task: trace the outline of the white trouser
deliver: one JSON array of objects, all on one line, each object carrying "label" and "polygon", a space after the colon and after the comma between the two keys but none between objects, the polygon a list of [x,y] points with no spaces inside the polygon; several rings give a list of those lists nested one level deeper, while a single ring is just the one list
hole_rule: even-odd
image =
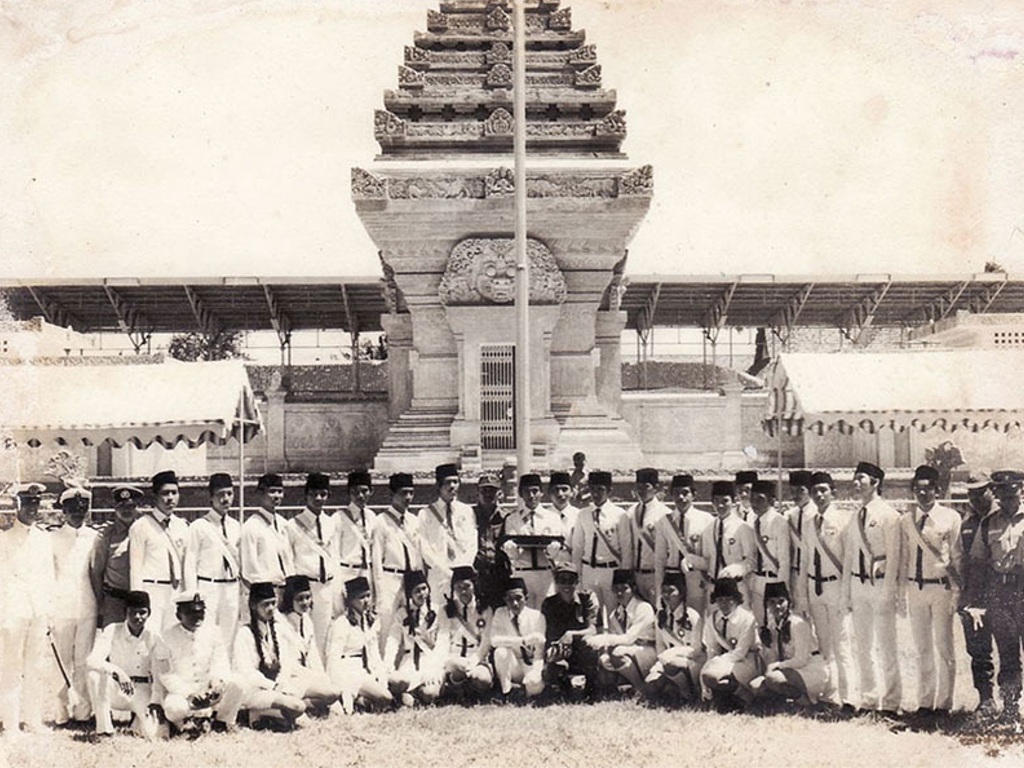
[{"label": "white trouser", "polygon": [[81,721],[89,718],[91,713],[87,676],[87,672],[85,664],[96,634],[96,616],[94,613],[80,618],[54,619],[52,636],[65,670],[72,683],[76,705],[72,706],[70,702],[72,698],[62,677],[59,696],[58,722],[65,722],[70,719]]},{"label": "white trouser", "polygon": [[607,615],[614,610],[617,604],[612,588],[612,582],[615,568],[594,568],[584,564],[582,570],[580,581],[581,588],[592,591],[598,598],[600,605],[600,613],[605,617],[601,619],[603,626],[608,627]]},{"label": "white trouser", "polygon": [[152,683],[134,682],[134,694],[130,697],[124,694],[120,687],[109,674],[93,670],[88,673],[88,686],[93,709],[96,715],[96,733],[114,733],[112,710],[133,712],[135,716],[135,728],[144,735],[151,735],[155,728],[150,732],[147,725],[148,719],[148,707],[151,701]]},{"label": "white trouser", "polygon": [[495,671],[502,693],[508,693],[511,689],[513,683],[522,683],[528,697],[536,696],[543,690],[544,684],[542,675],[543,671],[543,659],[528,665],[523,662],[519,649],[507,648],[495,648],[494,653],[494,663]]},{"label": "white trouser", "polygon": [[813,580],[809,585],[809,611],[821,654],[828,665],[836,671],[830,675],[826,697],[838,704],[854,704],[850,690],[850,679],[849,668],[851,653],[848,615],[842,607],[841,592],[841,581],[837,581],[821,583],[821,596],[816,594]]},{"label": "white trouser", "polygon": [[396,610],[404,599],[403,573],[399,572],[382,571],[377,585],[376,608],[379,625],[379,641],[381,654],[383,652],[386,641]]},{"label": "white trouser", "polygon": [[[869,580],[862,584],[859,579],[854,579],[851,586],[852,617],[856,664],[860,674],[861,707],[865,708],[895,711],[900,705],[902,693],[897,657],[897,643],[895,621],[895,603],[893,599],[885,599],[881,580],[874,586]],[[876,664],[878,678],[876,687]]]},{"label": "white trouser", "polygon": [[310,617],[313,623],[314,637],[322,658],[326,658],[327,640],[329,629],[334,617],[336,579],[330,581],[325,584],[316,580],[310,579],[313,602]]},{"label": "white trouser", "polygon": [[182,593],[180,588],[176,589],[170,584],[144,583],[142,585],[142,589],[149,594],[151,607],[147,626],[154,631],[161,632],[174,625],[177,620],[175,599]]},{"label": "white trouser", "polygon": [[41,725],[42,717],[41,687],[39,683],[44,670],[43,663],[49,650],[46,635],[46,621],[40,618],[5,618],[4,625],[0,631],[0,650],[2,654],[2,664],[0,668],[0,714],[6,733],[18,732],[21,721],[33,726]]},{"label": "white trouser", "polygon": [[[209,581],[199,578],[197,582],[197,588],[206,606],[206,621],[216,624],[223,637],[225,646],[229,651],[233,648],[234,638],[239,625],[240,605],[240,589],[237,581],[222,583]],[[248,608],[246,607],[246,623],[248,620]]]},{"label": "white trouser", "polygon": [[[235,722],[244,697],[245,688],[233,679],[224,680],[224,689],[220,700],[210,708],[216,713],[216,719],[231,725]],[[163,707],[166,719],[179,728],[193,711],[186,695],[168,693],[164,698]],[[201,695],[205,692],[205,686],[194,692]]]},{"label": "white trouser", "polygon": [[915,582],[907,584],[907,606],[918,662],[918,707],[946,710],[951,709],[953,688],[956,670],[953,643],[953,615],[956,605],[953,592],[942,584],[924,584],[919,588]]}]

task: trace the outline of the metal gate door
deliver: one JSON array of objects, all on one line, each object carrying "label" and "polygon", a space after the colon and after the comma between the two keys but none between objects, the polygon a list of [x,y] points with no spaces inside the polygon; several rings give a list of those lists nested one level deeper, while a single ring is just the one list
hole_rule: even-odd
[{"label": "metal gate door", "polygon": [[508,344],[499,345],[482,345],[480,350],[481,358],[481,390],[480,394],[481,422],[481,448],[486,449],[508,450],[516,448],[515,433],[515,362],[514,345]]}]

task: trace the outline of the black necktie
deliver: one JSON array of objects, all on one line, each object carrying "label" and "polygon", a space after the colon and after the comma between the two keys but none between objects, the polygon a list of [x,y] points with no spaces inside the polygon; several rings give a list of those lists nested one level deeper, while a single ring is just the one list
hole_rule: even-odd
[{"label": "black necktie", "polygon": [[595,529],[595,533],[592,542],[591,565],[596,566],[597,564],[596,556],[597,552],[598,534],[597,532],[600,527],[600,506],[596,506],[594,510],[593,518]]},{"label": "black necktie", "polygon": [[716,523],[717,528],[716,539],[716,554],[714,570],[714,576],[718,579],[718,574],[721,568],[725,565],[723,548],[724,536],[724,522],[720,517]]},{"label": "black necktie", "polygon": [[756,572],[761,573],[764,571],[763,559],[761,551],[762,540],[761,537],[761,518],[757,517],[754,524],[755,534],[757,540],[756,545]]},{"label": "black necktie", "polygon": [[[859,554],[860,580],[863,585],[868,577],[863,549],[859,547]],[[867,510],[866,507],[862,507],[859,514],[859,523],[862,533],[867,534],[864,530],[866,519]]]},{"label": "black necktie", "polygon": [[[636,567],[638,570],[641,566],[642,559],[643,539],[643,535],[638,535],[637,540],[637,548]],[[638,515],[638,529],[642,534],[646,509],[646,502],[642,501],[639,508]]]},{"label": "black necktie", "polygon": [[[923,589],[923,552],[921,547],[917,546],[916,550],[915,581],[917,582],[919,589]],[[919,534],[923,537],[923,530],[927,517],[927,513],[922,513],[921,517],[917,524]]]},{"label": "black necktie", "polygon": [[[326,583],[326,569],[325,560],[321,554],[319,557],[319,575],[321,583]],[[316,514],[315,518],[318,543],[322,548],[323,545],[323,537],[320,516]]]},{"label": "black necktie", "polygon": [[[227,557],[222,557],[224,570],[229,578],[233,575],[232,573],[230,564]],[[226,544],[228,543],[227,531],[226,530],[226,516],[222,516],[221,521],[221,531]]]}]

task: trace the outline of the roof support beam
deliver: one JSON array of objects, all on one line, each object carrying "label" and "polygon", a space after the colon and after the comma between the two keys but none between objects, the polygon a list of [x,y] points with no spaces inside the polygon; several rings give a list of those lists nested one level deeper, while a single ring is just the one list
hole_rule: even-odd
[{"label": "roof support beam", "polygon": [[915,324],[915,320],[922,324],[933,324],[949,316],[968,287],[972,284],[973,280],[967,280],[953,286],[941,295],[933,299],[925,305],[916,308],[901,320],[901,324],[906,325]]},{"label": "roof support beam", "polygon": [[815,283],[809,283],[801,288],[798,292],[792,295],[786,304],[773,314],[769,320],[768,325],[783,344],[787,344],[793,328],[800,316],[809,299],[814,288]]},{"label": "roof support beam", "polygon": [[25,286],[48,323],[65,328],[70,327],[77,331],[84,332],[88,330],[86,326],[78,320],[61,304],[32,286]]},{"label": "roof support beam", "polygon": [[270,315],[270,322],[277,335],[282,350],[286,347],[290,346],[290,340],[292,329],[292,324],[290,319],[282,310],[277,299],[268,285],[263,285],[264,293]]},{"label": "roof support beam", "polygon": [[223,330],[223,325],[209,307],[190,285],[184,285],[183,288],[200,331],[205,334],[209,335],[213,335]]},{"label": "roof support beam", "polygon": [[153,325],[138,308],[129,302],[109,285],[103,285],[109,301],[115,312],[120,330],[127,335],[137,354],[148,344],[151,338]]},{"label": "roof support beam", "polygon": [[349,298],[347,287],[345,284],[341,284],[340,287],[344,312],[345,313],[347,329],[353,337],[357,337],[360,331],[358,321],[358,316],[354,314]]},{"label": "roof support beam", "polygon": [[866,344],[869,339],[869,330],[873,323],[878,308],[888,292],[892,284],[891,280],[879,286],[871,295],[862,299],[855,305],[845,312],[838,324],[840,330],[846,338],[859,345]]},{"label": "roof support beam", "polygon": [[662,286],[660,282],[654,285],[644,304],[640,309],[637,316],[637,332],[645,342],[654,326],[654,320]]},{"label": "roof support beam", "polygon": [[973,296],[968,303],[968,307],[972,313],[979,314],[985,314],[999,296],[1002,291],[1009,282],[1008,275],[1004,274],[1003,280],[990,286],[987,290],[980,294]]},{"label": "roof support beam", "polygon": [[714,344],[717,340],[720,331],[727,322],[729,310],[733,296],[739,283],[735,280],[719,297],[714,304],[706,311],[701,320],[701,327],[706,338]]}]

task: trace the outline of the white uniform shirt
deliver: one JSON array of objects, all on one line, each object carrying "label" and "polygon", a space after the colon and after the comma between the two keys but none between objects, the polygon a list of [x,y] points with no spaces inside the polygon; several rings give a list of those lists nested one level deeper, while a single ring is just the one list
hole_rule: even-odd
[{"label": "white uniform shirt", "polygon": [[285,524],[285,535],[289,543],[295,573],[307,576],[312,581],[324,583],[336,576],[338,559],[334,517],[321,512],[318,516],[307,508]]},{"label": "white uniform shirt", "polygon": [[89,669],[110,674],[119,669],[140,683],[143,678],[149,678],[151,683],[155,675],[156,649],[159,643],[159,636],[145,626],[138,637],[132,636],[125,622],[117,622],[109,625],[97,634],[93,648],[88,657],[86,663]]},{"label": "white uniform shirt", "polygon": [[275,584],[282,584],[287,576],[293,573],[291,561],[291,551],[284,533],[285,520],[281,516],[260,508],[255,510],[241,526],[240,553],[242,575],[249,584],[267,582]]},{"label": "white uniform shirt", "polygon": [[655,567],[655,549],[656,545],[655,528],[657,522],[669,513],[669,508],[656,497],[646,502],[637,502],[629,512],[635,548],[634,563],[634,569],[644,572],[654,571]]},{"label": "white uniform shirt", "polygon": [[345,612],[333,621],[328,635],[327,652],[327,672],[332,681],[339,685],[345,682],[352,664],[357,663],[370,675],[381,677],[385,671],[379,648],[379,621],[369,624],[366,620],[365,615],[353,623]]},{"label": "white uniform shirt", "polygon": [[[533,513],[524,507],[519,507],[505,518],[503,525],[503,532],[505,536],[563,535],[564,528],[561,518],[557,513],[539,505]],[[535,570],[549,567],[551,563],[545,548],[509,546],[504,549],[509,557],[513,572]]]},{"label": "white uniform shirt", "polygon": [[408,511],[399,518],[397,510],[392,507],[377,516],[372,534],[371,545],[371,555],[375,580],[379,578],[380,571],[401,572],[408,570],[422,570],[423,563],[417,543],[419,536],[418,518]]},{"label": "white uniform shirt", "polygon": [[337,543],[340,565],[366,574],[370,573],[372,532],[376,516],[374,512],[367,508],[362,509],[351,503],[348,507],[339,510],[335,515]]},{"label": "white uniform shirt", "polygon": [[419,528],[419,540],[421,555],[425,563],[432,569],[438,569],[447,577],[455,566],[472,565],[476,556],[478,543],[474,512],[470,506],[458,500],[452,500],[450,520],[446,503],[439,499],[418,512]]},{"label": "white uniform shirt", "polygon": [[188,527],[182,519],[174,515],[166,516],[154,509],[138,518],[129,528],[129,573],[132,590],[146,590],[147,582],[161,584],[176,583],[179,587],[183,586],[183,565]]},{"label": "white uniform shirt", "polygon": [[[486,629],[491,611],[485,607],[481,610],[478,602],[474,600],[466,606],[454,598],[443,612],[441,633],[448,638],[447,656],[465,658],[472,663],[478,663],[484,660],[481,654]],[[448,615],[450,610],[454,615]]]},{"label": "white uniform shirt", "polygon": [[[706,556],[703,547],[703,532],[714,522],[714,516],[692,506],[684,512],[672,510],[654,524],[655,548],[655,586],[659,592],[666,570],[689,570],[694,569],[702,571],[707,569]],[[687,557],[687,567],[681,562]]]},{"label": "white uniform shirt", "polygon": [[618,568],[631,570],[635,553],[631,521],[627,511],[606,500],[599,510],[592,505],[580,511],[575,525],[571,547],[573,561],[579,571],[583,565],[616,563]]},{"label": "white uniform shirt", "polygon": [[90,564],[94,548],[99,538],[98,532],[87,525],[76,528],[66,524],[49,533],[54,554],[56,585],[52,615],[56,618],[67,619],[81,619],[96,615],[96,600],[90,580]]},{"label": "white uniform shirt", "polygon": [[223,582],[238,578],[240,574],[239,557],[239,545],[241,533],[241,527],[235,519],[227,515],[221,516],[211,511],[204,516],[193,521],[189,527],[186,542],[186,551],[184,565],[186,592],[193,593],[203,586],[198,582]]},{"label": "white uniform shirt", "polygon": [[190,632],[177,622],[164,632],[156,652],[160,682],[169,694],[187,696],[205,691],[211,680],[227,681],[232,673],[222,635],[214,624],[204,623],[194,632]]},{"label": "white uniform shirt", "polygon": [[747,521],[754,532],[756,548],[754,558],[754,566],[753,573],[765,576],[771,580],[788,582],[790,571],[790,557],[791,545],[789,525],[784,516],[772,506],[759,517],[752,513]]},{"label": "white uniform shirt", "polygon": [[27,526],[16,519],[11,528],[0,533],[0,621],[17,619],[26,620],[49,618],[52,614],[55,585],[54,556],[50,537],[47,532],[35,526]]},{"label": "white uniform shirt", "polygon": [[525,644],[529,659],[523,659],[524,663],[532,664],[543,662],[546,639],[546,619],[539,610],[524,606],[514,621],[508,606],[501,606],[495,610],[484,638],[482,656],[486,656],[492,648],[519,648]]}]

